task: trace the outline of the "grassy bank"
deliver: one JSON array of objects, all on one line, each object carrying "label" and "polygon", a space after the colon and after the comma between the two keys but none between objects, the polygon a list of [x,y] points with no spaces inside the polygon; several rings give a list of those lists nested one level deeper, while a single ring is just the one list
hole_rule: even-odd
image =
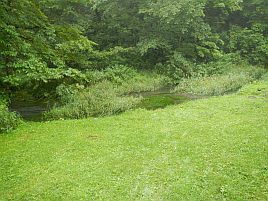
[{"label": "grassy bank", "polygon": [[0,135],[0,200],[242,200],[268,200],[267,186],[268,178],[267,170],[268,120],[268,75],[264,80],[244,87],[237,94],[187,102],[183,104],[152,111],[141,109],[127,112],[117,116],[79,120],[58,121],[38,123],[26,123],[13,133]]},{"label": "grassy bank", "polygon": [[[77,84],[75,85],[60,85],[57,89],[59,95],[59,99],[54,107],[45,114],[45,119],[49,120],[70,119],[78,119],[91,117],[106,116],[117,114],[132,109],[140,107],[145,108],[157,108],[168,105],[174,104],[180,101],[173,98],[177,96],[165,95],[144,98],[132,95],[142,92],[156,91],[169,85],[173,82],[171,78],[151,72],[140,72],[129,67],[123,66],[116,66],[102,71],[93,71],[88,74],[88,78],[92,83],[87,86]],[[212,63],[202,68],[206,69],[213,69],[214,74],[207,73],[203,74],[196,74],[189,78],[180,78],[179,84],[171,92],[177,94],[184,94],[190,96],[210,96],[221,95],[239,90],[243,86],[260,78],[265,72],[266,69],[246,64],[239,64],[219,63]],[[215,70],[216,67],[220,69]],[[156,106],[149,106],[151,104]]]},{"label": "grassy bank", "polygon": [[134,97],[130,94],[148,91],[154,91],[166,86],[167,77],[151,72],[151,74],[144,72],[139,72],[131,68],[123,66],[112,68],[110,68],[103,72],[94,71],[92,75],[89,74],[90,80],[95,80],[90,86],[76,85],[70,85],[68,86],[62,85],[57,88],[59,96],[57,103],[50,111],[46,112],[45,119],[49,120],[70,119],[78,119],[96,116],[104,116],[116,114],[135,108],[141,102],[142,98],[140,97]]},{"label": "grassy bank", "polygon": [[232,92],[236,91],[245,85],[253,81],[258,79],[265,73],[265,69],[253,66],[245,65],[239,66],[233,65],[229,66],[224,68],[226,68],[223,72],[219,74],[215,74],[208,76],[197,77],[193,77],[189,79],[184,79],[175,87],[174,92],[198,95],[203,95],[210,96],[221,95]]}]

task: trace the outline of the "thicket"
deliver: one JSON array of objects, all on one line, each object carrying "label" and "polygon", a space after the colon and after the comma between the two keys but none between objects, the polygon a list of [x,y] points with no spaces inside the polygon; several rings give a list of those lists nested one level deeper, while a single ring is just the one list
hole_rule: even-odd
[{"label": "thicket", "polygon": [[189,79],[184,79],[174,88],[173,92],[185,94],[189,94],[209,96],[214,95],[222,95],[228,93],[233,92],[239,89],[243,86],[259,78],[265,73],[265,69],[247,65],[230,65],[225,67],[225,71],[215,74],[211,75],[199,76],[193,77]]},{"label": "thicket", "polygon": [[3,100],[0,97],[0,134],[4,132],[6,132],[10,131],[14,129],[19,125],[21,121],[19,117],[15,112],[11,112],[9,111],[7,106],[7,102]]},{"label": "thicket", "polygon": [[137,106],[143,98],[135,96],[133,96],[134,93],[145,91],[154,91],[166,85],[167,78],[156,74],[152,75],[141,74],[137,71],[129,67],[120,65],[118,66],[114,66],[103,71],[94,71],[88,74],[91,80],[95,80],[92,85],[88,86],[80,85],[65,85],[63,84],[57,87],[56,91],[57,97],[57,103],[50,111],[45,114],[45,118],[49,120],[52,119],[74,119],[83,118],[91,116],[103,116],[115,114],[131,109]]},{"label": "thicket", "polygon": [[[264,0],[168,0],[164,1],[156,0],[112,0],[108,1],[98,0],[91,1],[87,0],[80,1],[66,0],[22,0],[18,1],[8,0],[1,0],[0,6],[0,89],[12,99],[16,92],[26,91],[36,98],[55,98],[59,86],[82,86],[87,89],[103,82],[108,81],[115,84],[116,94],[130,93],[134,91],[145,90],[151,90],[161,87],[164,79],[165,84],[179,84],[182,79],[212,75],[221,71],[221,65],[217,66],[226,56],[232,54],[252,65],[268,67],[268,24],[268,1]],[[150,73],[154,71],[161,75],[150,79]]]},{"label": "thicket", "polygon": [[247,0],[243,1],[237,0],[228,1],[224,0],[176,0],[158,1],[146,0],[104,1],[100,0],[90,1],[80,1],[66,0],[62,1],[26,0],[15,1],[9,0],[1,0],[0,5],[0,86],[8,95],[15,91],[36,89],[37,92],[49,93],[62,83],[85,83],[93,81],[86,79],[86,74],[95,70],[102,71],[115,65],[123,65],[132,66],[137,69],[157,70],[170,77],[176,82],[183,77],[190,77],[193,70],[192,65],[206,63],[219,60],[225,53],[236,53],[244,60],[248,60],[251,64],[267,65],[268,51],[267,38],[268,4],[267,0]]},{"label": "thicket", "polygon": [[83,118],[91,116],[102,116],[116,114],[130,109],[134,107],[140,100],[139,98],[135,98],[131,96],[123,96],[119,95],[113,87],[112,83],[108,82],[101,82],[96,85],[86,89],[80,90],[72,94],[67,94],[62,98],[66,99],[62,106],[57,106],[45,114],[45,119],[70,119],[77,118],[75,119]]}]

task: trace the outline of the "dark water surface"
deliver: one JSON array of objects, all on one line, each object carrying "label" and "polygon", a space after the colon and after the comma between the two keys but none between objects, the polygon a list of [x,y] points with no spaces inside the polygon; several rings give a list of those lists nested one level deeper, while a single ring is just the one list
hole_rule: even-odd
[{"label": "dark water surface", "polygon": [[12,102],[10,106],[10,111],[12,111],[16,112],[24,119],[30,121],[42,121],[42,115],[46,110],[47,112],[48,108],[47,104],[39,102],[29,102],[31,103],[17,101],[16,102]]}]

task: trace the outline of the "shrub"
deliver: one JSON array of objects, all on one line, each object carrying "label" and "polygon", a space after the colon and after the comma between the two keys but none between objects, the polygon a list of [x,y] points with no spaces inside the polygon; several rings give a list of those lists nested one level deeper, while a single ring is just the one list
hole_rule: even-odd
[{"label": "shrub", "polygon": [[99,83],[103,81],[109,81],[115,84],[119,84],[119,85],[130,79],[139,75],[139,74],[134,68],[123,65],[114,65],[110,67],[109,67],[102,71],[95,70],[93,71],[89,71],[85,73],[87,79],[89,84],[95,84]]},{"label": "shrub", "polygon": [[104,76],[106,80],[110,81],[115,84],[122,84],[126,81],[134,77],[138,76],[138,72],[134,69],[130,67],[122,65],[115,65],[106,69],[105,68],[104,75],[106,76]]},{"label": "shrub", "polygon": [[134,68],[122,65],[115,65],[113,66],[108,68],[103,71],[89,71],[85,73],[88,81],[88,85],[94,85],[101,82],[105,81],[109,81],[110,82],[115,86],[123,86],[120,88],[129,88],[128,85],[133,85],[135,90],[136,89],[141,88],[139,91],[140,91],[144,90],[142,88],[147,88],[143,85],[148,85],[151,91],[151,88],[157,88],[161,86],[165,85],[166,81],[167,81],[167,77],[162,75],[159,75],[153,72],[148,73],[144,72],[139,72],[135,69]]},{"label": "shrub", "polygon": [[10,131],[14,129],[18,126],[21,121],[17,114],[14,112],[9,112],[5,102],[4,101],[0,101],[0,133],[2,133]]},{"label": "shrub", "polygon": [[141,73],[134,69],[123,65],[116,65],[103,71],[88,71],[86,75],[89,81],[88,86],[79,84],[68,85],[64,84],[59,85],[56,89],[57,99],[58,97],[57,103],[49,112],[45,113],[45,119],[61,119],[83,118],[91,116],[100,116],[116,114],[135,107],[141,100],[141,98],[130,96],[131,94],[146,91],[153,91],[162,88],[169,82],[166,76],[156,74],[151,72],[150,74],[145,72]]},{"label": "shrub", "polygon": [[102,71],[96,70],[92,70],[94,71],[89,71],[85,72],[86,79],[88,84],[91,85],[93,85],[103,81],[106,79],[105,76],[104,72]]},{"label": "shrub", "polygon": [[[164,75],[160,75],[153,72],[139,72],[133,68],[122,65],[114,65],[116,66],[110,67],[103,71],[88,71],[86,74],[88,81],[89,85],[95,85],[100,82],[109,81],[116,89],[119,94],[127,94],[146,91],[152,91],[157,90],[171,83],[171,79]],[[69,91],[71,89],[65,89]]]},{"label": "shrub", "polygon": [[119,94],[128,94],[141,92],[150,91],[154,91],[164,87],[170,82],[169,78],[165,76],[152,73],[150,74],[142,73],[144,74],[139,74],[136,76],[132,78],[127,80],[117,87],[116,89]]},{"label": "shrub", "polygon": [[252,68],[244,69],[238,68],[227,74],[221,74],[209,76],[193,78],[189,79],[185,79],[181,82],[179,84],[175,89],[174,92],[185,93],[200,95],[220,95],[237,90],[246,84],[249,83],[254,80],[259,78],[264,72],[264,70],[260,68],[256,68],[250,67]]},{"label": "shrub", "polygon": [[199,77],[210,76],[216,74],[221,74],[231,71],[235,68],[237,68],[237,65],[243,63],[239,54],[235,53],[231,53],[223,55],[222,55],[220,59],[212,62],[195,65],[193,70],[192,77]]},{"label": "shrub", "polygon": [[132,108],[140,102],[140,98],[128,97],[120,96],[113,87],[111,83],[106,81],[85,89],[79,91],[74,94],[69,94],[69,102],[62,106],[55,107],[50,111],[44,114],[46,119],[71,119],[76,118],[74,119],[85,118],[91,116],[103,116],[115,114],[125,111]]},{"label": "shrub", "polygon": [[230,29],[229,34],[230,38],[227,44],[227,49],[231,52],[235,52],[235,51],[239,52],[241,56],[249,61],[250,63],[255,64],[260,64],[267,65],[268,63],[268,39],[263,34],[265,31],[261,25],[260,27],[257,23],[255,26],[251,27],[251,29],[247,28],[243,28],[236,26],[234,26]]},{"label": "shrub", "polygon": [[174,53],[165,64],[157,64],[156,69],[157,67],[157,70],[166,75],[171,79],[172,83],[173,84],[177,84],[182,78],[186,78],[190,77],[193,72],[193,68],[194,64],[189,61],[178,52],[174,52]]}]

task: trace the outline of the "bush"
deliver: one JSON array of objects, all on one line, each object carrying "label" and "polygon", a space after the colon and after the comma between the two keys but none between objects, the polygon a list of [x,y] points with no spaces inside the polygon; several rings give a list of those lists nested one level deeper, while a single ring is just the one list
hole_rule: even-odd
[{"label": "bush", "polygon": [[69,94],[69,101],[64,105],[58,107],[54,107],[50,112],[45,113],[45,119],[75,119],[84,118],[92,116],[103,116],[115,114],[128,110],[132,108],[140,102],[140,98],[128,97],[120,96],[116,91],[114,87],[113,89],[112,83],[106,81],[98,84],[94,86],[78,91],[73,94]]},{"label": "bush", "polygon": [[244,63],[243,62],[239,54],[237,53],[230,53],[228,54],[222,55],[220,59],[212,62],[195,65],[193,70],[192,77],[199,77],[210,76],[216,74],[221,74],[229,72],[227,71],[231,71],[235,68],[237,68],[238,64]]},{"label": "bush", "polygon": [[181,82],[179,84],[174,90],[174,92],[183,93],[193,94],[198,95],[220,95],[237,90],[246,84],[251,82],[252,81],[261,77],[261,76],[265,71],[261,68],[252,67],[247,69],[245,67],[244,69],[238,68],[227,74],[221,74],[209,76],[193,78],[189,79],[185,79]]},{"label": "bush", "polygon": [[92,85],[99,83],[105,80],[105,78],[106,80],[105,75],[103,71],[95,70],[91,70],[93,71],[89,71],[85,72],[86,80],[87,80],[87,84]]},{"label": "bush", "polygon": [[103,71],[88,71],[86,75],[89,81],[87,85],[75,84],[70,85],[62,84],[56,88],[57,99],[57,103],[49,112],[45,113],[45,119],[72,119],[85,118],[91,116],[102,116],[116,114],[135,107],[141,100],[140,98],[129,96],[131,94],[140,92],[157,90],[165,86],[169,82],[167,77],[150,72],[150,74],[145,72],[141,73],[134,69],[123,65],[116,65]]},{"label": "bush", "polygon": [[107,68],[104,72],[104,76],[106,80],[110,81],[115,84],[122,84],[126,81],[133,78],[138,76],[138,72],[134,69],[133,68],[122,65],[114,65],[114,66]]},{"label": "bush", "polygon": [[187,78],[191,76],[193,72],[193,68],[194,64],[189,61],[178,52],[174,52],[174,53],[165,64],[157,64],[156,69],[157,67],[157,70],[169,77],[171,80],[172,84],[178,84],[181,79],[183,78]]},{"label": "bush", "polygon": [[129,83],[131,84],[137,81],[146,82],[152,83],[152,80],[159,80],[160,76],[153,73],[154,74],[151,73],[148,77],[148,75],[144,73],[140,73],[135,69],[134,68],[122,65],[115,65],[113,66],[108,68],[102,71],[96,71],[98,70],[85,72],[88,82],[89,85],[94,85],[101,82],[106,81],[110,81],[113,85],[118,86],[124,85],[125,87]]},{"label": "bush", "polygon": [[265,32],[262,27],[263,26],[254,25],[256,26],[251,27],[251,29],[247,28],[243,28],[236,26],[234,26],[230,29],[229,34],[230,38],[227,44],[227,49],[231,52],[239,52],[242,57],[246,59],[251,63],[254,64],[258,64],[267,65],[268,63],[268,39],[262,34]]},{"label": "bush", "polygon": [[85,73],[87,79],[89,84],[95,84],[99,83],[103,81],[109,81],[115,84],[119,85],[130,79],[139,75],[139,73],[134,69],[130,67],[123,65],[115,65],[113,66],[108,68],[102,71],[94,70],[96,71],[89,71]]},{"label": "bush", "polygon": [[116,89],[119,94],[128,94],[141,92],[150,91],[154,91],[164,87],[170,82],[169,78],[165,76],[151,73],[150,74],[142,73],[144,74],[139,74],[136,76],[127,80],[117,87]]},{"label": "bush", "polygon": [[10,131],[14,129],[18,126],[21,121],[17,114],[14,112],[9,112],[5,102],[4,101],[0,101],[0,133],[2,133]]},{"label": "bush", "polygon": [[[88,71],[86,74],[88,80],[89,85],[95,85],[98,83],[108,81],[114,86],[119,94],[127,94],[146,91],[154,91],[166,86],[167,84],[171,83],[171,79],[166,76],[157,74],[153,72],[143,72],[141,73],[134,69],[123,65],[114,65],[116,66],[110,67],[103,71]],[[71,89],[66,89],[69,91]]]}]

